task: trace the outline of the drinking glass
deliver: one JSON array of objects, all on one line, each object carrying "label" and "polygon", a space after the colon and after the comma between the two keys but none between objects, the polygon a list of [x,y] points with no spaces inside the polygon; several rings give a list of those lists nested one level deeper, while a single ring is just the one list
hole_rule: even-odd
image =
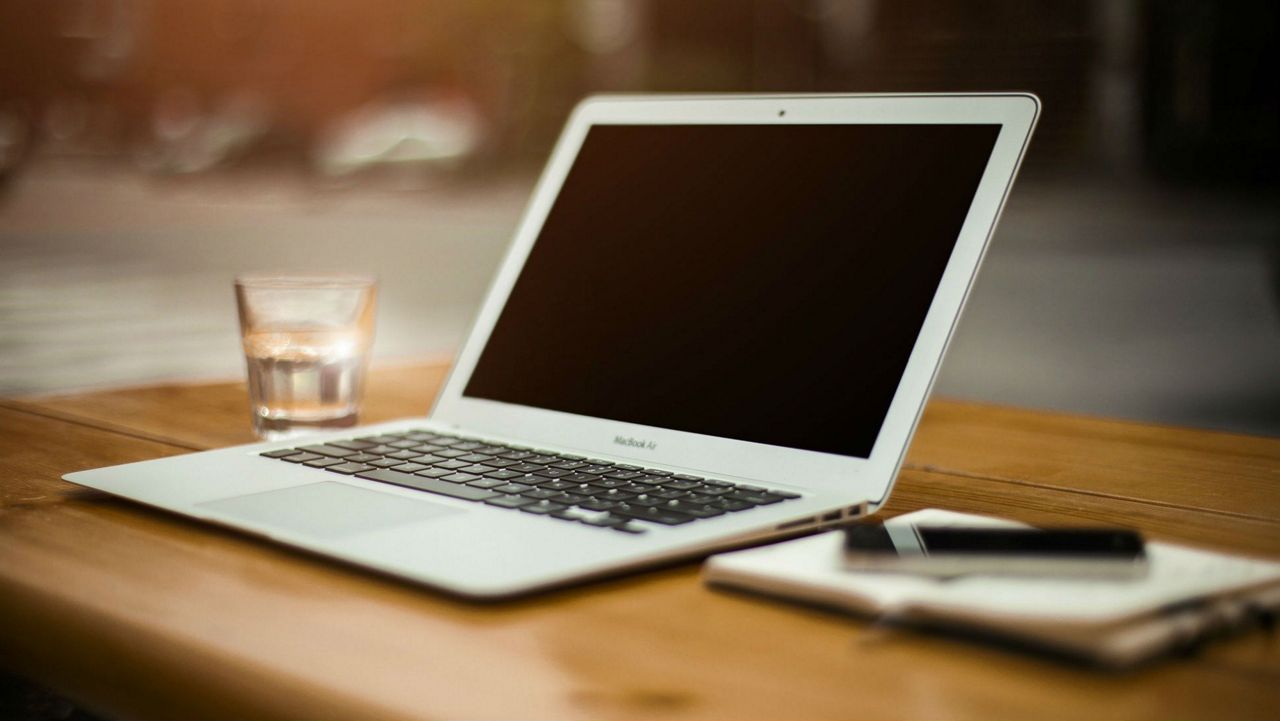
[{"label": "drinking glass", "polygon": [[235,282],[242,341],[246,357],[253,426],[258,437],[268,440],[289,438],[317,430],[348,427],[357,423],[369,352],[373,341],[377,288],[375,277],[343,274],[275,275],[240,275]]}]

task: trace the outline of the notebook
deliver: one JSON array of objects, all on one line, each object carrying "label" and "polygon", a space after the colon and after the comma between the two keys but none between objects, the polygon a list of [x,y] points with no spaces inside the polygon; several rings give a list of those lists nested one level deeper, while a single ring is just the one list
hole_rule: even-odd
[{"label": "notebook", "polygon": [[[67,475],[72,482],[469,597],[503,598],[849,519],[886,501],[946,347],[1027,145],[1040,105],[1032,95],[973,95],[632,96],[591,98],[574,109],[430,415],[292,441],[256,444]],[[441,262],[426,247],[414,263]]]},{"label": "notebook", "polygon": [[[835,531],[769,546],[712,556],[703,566],[706,583],[845,610],[889,622],[977,634],[1058,653],[1107,667],[1124,667],[1197,643],[1214,633],[1235,628],[1280,609],[1280,564],[1159,542],[1147,543],[1149,574],[1136,579],[1086,579],[971,575],[950,579],[918,575],[845,570],[842,563],[842,533]],[[1018,526],[1011,521],[928,508],[892,519],[885,525]]]}]

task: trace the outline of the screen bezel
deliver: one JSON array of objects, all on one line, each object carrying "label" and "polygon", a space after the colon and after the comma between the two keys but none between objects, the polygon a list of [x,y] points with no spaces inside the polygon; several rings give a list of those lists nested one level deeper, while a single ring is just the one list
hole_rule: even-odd
[{"label": "screen bezel", "polygon": [[[434,420],[472,432],[592,455],[629,459],[634,462],[837,492],[854,500],[878,501],[887,497],[959,314],[1025,150],[1039,110],[1039,100],[1029,94],[785,96],[605,96],[590,98],[577,105],[552,153],[464,345],[430,415]],[[726,125],[851,124],[999,124],[1001,129],[953,251],[869,458],[860,458],[795,449],[579,415],[464,396],[463,391],[590,127],[599,124],[722,124]],[[623,445],[614,441],[621,436],[643,445]]]}]

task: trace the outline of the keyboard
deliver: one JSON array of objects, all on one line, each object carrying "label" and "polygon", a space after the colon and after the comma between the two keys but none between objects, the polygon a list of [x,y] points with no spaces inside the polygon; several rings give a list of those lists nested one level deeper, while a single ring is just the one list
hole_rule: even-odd
[{"label": "keyboard", "polygon": [[665,526],[676,526],[800,498],[799,494],[773,489],[599,459],[557,453],[439,432],[416,431],[368,436],[263,452],[262,457],[487,505],[630,534],[645,533],[642,521]]}]

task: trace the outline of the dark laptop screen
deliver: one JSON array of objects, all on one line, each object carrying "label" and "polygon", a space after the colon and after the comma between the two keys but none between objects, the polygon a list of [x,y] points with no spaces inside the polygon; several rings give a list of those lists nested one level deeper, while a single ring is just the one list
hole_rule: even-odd
[{"label": "dark laptop screen", "polygon": [[466,396],[760,443],[868,458],[1000,130],[998,125],[604,125],[591,128],[464,391]]}]

